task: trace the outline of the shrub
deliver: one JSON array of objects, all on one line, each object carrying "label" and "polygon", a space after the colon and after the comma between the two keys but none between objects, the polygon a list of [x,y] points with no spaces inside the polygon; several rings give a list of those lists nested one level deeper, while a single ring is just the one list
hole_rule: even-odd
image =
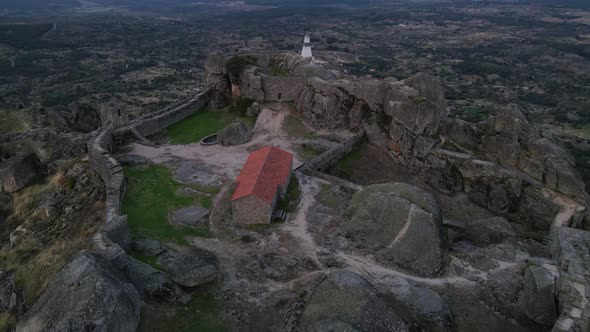
[{"label": "shrub", "polygon": [[234,56],[228,60],[227,64],[227,68],[229,76],[231,82],[237,82],[241,74],[247,66],[254,64],[257,60],[252,56]]}]

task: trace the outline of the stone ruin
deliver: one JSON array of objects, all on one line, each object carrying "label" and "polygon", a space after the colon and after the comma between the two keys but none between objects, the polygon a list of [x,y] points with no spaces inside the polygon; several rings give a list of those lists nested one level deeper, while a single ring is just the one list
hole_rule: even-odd
[{"label": "stone ruin", "polygon": [[[379,79],[358,79],[290,54],[267,54],[239,55],[250,59],[251,64],[243,68],[238,79],[231,78],[226,67],[228,59],[219,54],[212,54],[206,62],[207,80],[210,89],[211,102],[219,107],[227,104],[234,98],[247,98],[259,101],[293,101],[297,110],[313,127],[325,129],[347,129],[363,133],[371,144],[389,151],[390,155],[435,189],[446,194],[465,192],[473,202],[513,221],[529,225],[538,230],[550,231],[555,215],[564,207],[556,202],[555,196],[563,196],[573,201],[576,207],[568,220],[561,221],[562,225],[590,229],[590,220],[587,208],[590,204],[590,196],[586,193],[583,182],[575,170],[573,157],[563,148],[545,137],[529,123],[517,106],[509,105],[481,123],[470,123],[448,116],[443,87],[440,81],[424,74],[419,74],[401,81],[393,78]],[[268,68],[278,68],[291,74],[285,77],[272,75]]]},{"label": "stone ruin", "polygon": [[[435,190],[448,195],[463,193],[474,203],[513,222],[545,235],[545,242],[553,240],[553,256],[560,264],[560,273],[555,284],[548,278],[552,295],[557,295],[560,315],[553,331],[589,330],[590,320],[587,316],[588,295],[590,288],[590,258],[587,253],[590,225],[590,198],[580,177],[576,171],[573,157],[563,148],[535,128],[516,105],[505,106],[485,121],[470,123],[449,116],[443,86],[439,80],[424,74],[418,74],[403,80],[392,78],[380,79],[352,77],[330,68],[330,64],[320,64],[293,54],[242,54],[228,58],[215,52],[209,56],[205,67],[211,105],[220,109],[238,98],[247,98],[260,102],[293,102],[300,115],[312,126],[321,129],[347,129],[365,136],[370,144],[387,151],[395,161],[409,170]],[[526,277],[540,283],[539,289],[544,288],[543,273],[528,272]],[[227,64],[241,57],[245,65],[237,69]],[[528,299],[534,303],[535,290]],[[288,75],[276,75],[277,70]]]}]

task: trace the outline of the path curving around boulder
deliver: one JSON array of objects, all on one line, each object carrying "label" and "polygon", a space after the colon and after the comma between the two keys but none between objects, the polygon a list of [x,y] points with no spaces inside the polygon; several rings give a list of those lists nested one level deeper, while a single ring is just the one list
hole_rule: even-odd
[{"label": "path curving around boulder", "polygon": [[571,225],[572,220],[576,214],[584,211],[585,207],[581,205],[572,199],[560,193],[544,188],[542,191],[543,196],[551,200],[557,205],[561,207],[561,209],[555,216],[552,223],[552,228],[557,227],[567,227]]}]

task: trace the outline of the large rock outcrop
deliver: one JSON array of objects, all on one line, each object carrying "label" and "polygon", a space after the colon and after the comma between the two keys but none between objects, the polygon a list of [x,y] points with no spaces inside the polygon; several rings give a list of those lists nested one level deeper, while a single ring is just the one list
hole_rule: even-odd
[{"label": "large rock outcrop", "polygon": [[453,330],[453,320],[450,307],[445,297],[428,288],[422,287],[416,287],[409,284],[404,284],[396,287],[392,287],[388,291],[397,303],[404,308],[407,313],[409,321],[410,319],[418,330],[437,332],[448,332]]},{"label": "large rock outcrop", "polygon": [[160,259],[161,264],[175,282],[186,287],[196,287],[214,281],[218,275],[218,260],[213,254],[205,250],[196,248],[182,250],[179,252],[168,252],[162,255]]},{"label": "large rock outcrop", "polygon": [[300,324],[303,331],[315,331],[319,332],[338,331],[385,331],[395,332],[408,331],[407,325],[380,297],[372,285],[359,275],[345,270],[336,270],[319,284],[306,304],[301,319]]},{"label": "large rock outcrop", "polygon": [[39,161],[38,157],[33,153],[26,153],[24,154],[20,154],[5,161],[0,166],[0,192],[8,192],[10,193],[18,191],[28,185],[40,176]]},{"label": "large rock outcrop", "polygon": [[349,219],[344,221],[340,225],[340,230],[356,246],[364,246],[376,256],[378,260],[388,265],[396,265],[422,276],[434,276],[442,269],[445,250],[442,234],[442,223],[440,209],[431,195],[416,187],[403,183],[389,183],[373,185],[365,188],[354,195],[346,212]]},{"label": "large rock outcrop", "polygon": [[86,103],[74,102],[68,106],[70,112],[68,121],[69,123],[69,129],[74,129],[85,133],[89,133],[99,128],[102,124],[100,115],[97,109],[90,105]]},{"label": "large rock outcrop", "polygon": [[[559,269],[555,287],[558,295],[558,299],[557,304],[559,316],[552,330],[555,332],[578,331],[590,331],[590,300],[589,296],[590,288],[590,232],[566,227],[559,227],[553,232],[552,247],[552,252],[553,258],[557,260]],[[542,282],[538,285],[547,285],[547,282]],[[545,287],[537,287],[537,289],[542,289]],[[534,314],[536,311],[528,314]]]},{"label": "large rock outcrop", "polygon": [[212,108],[216,109],[220,109],[230,104],[232,96],[231,91],[231,86],[226,67],[227,60],[221,53],[211,53],[207,58],[205,63],[206,81],[210,93],[209,98],[209,103]]},{"label": "large rock outcrop", "polygon": [[296,101],[296,108],[301,111],[305,118],[318,127],[332,129],[337,128],[348,127],[348,115],[355,103],[355,99],[337,86],[328,82],[318,79],[311,79],[299,95]]},{"label": "large rock outcrop", "polygon": [[24,310],[24,298],[22,290],[15,285],[15,277],[14,273],[8,272],[0,271],[0,312],[9,312],[22,313]]},{"label": "large rock outcrop", "polygon": [[252,134],[252,130],[242,123],[243,122],[236,121],[227,126],[218,132],[217,139],[220,144],[225,146],[238,145],[244,144],[250,141]]},{"label": "large rock outcrop", "polygon": [[553,326],[557,318],[556,296],[555,289],[555,277],[547,270],[542,267],[536,266],[530,266],[525,269],[524,280],[524,289],[522,295],[522,304],[526,316],[535,321],[546,326]]},{"label": "large rock outcrop", "polygon": [[81,252],[65,267],[52,278],[43,294],[17,325],[17,331],[27,332],[40,331],[135,331],[138,325],[140,312],[141,300],[138,292],[119,270],[100,256],[87,252]]},{"label": "large rock outcrop", "polygon": [[[555,203],[542,192],[547,189],[573,198],[582,208],[564,224],[590,226],[590,215],[587,210],[590,205],[590,196],[586,193],[583,182],[576,172],[573,158],[566,150],[542,135],[532,126],[518,107],[514,105],[502,107],[486,121],[475,124],[448,117],[447,104],[442,83],[437,78],[424,74],[418,74],[404,80],[359,78],[327,70],[329,65],[310,65],[295,55],[275,54],[249,54],[253,60],[231,87],[228,82],[219,86],[223,95],[244,96],[257,100],[292,101],[309,124],[318,128],[363,130],[370,144],[386,150],[398,161],[436,190],[449,194],[465,191],[473,202],[507,218],[512,222],[519,222],[540,230],[549,230],[554,218]],[[212,55],[207,67],[209,77],[222,77],[224,57]],[[289,77],[276,77],[267,74],[271,66],[277,66],[289,73]],[[208,86],[217,91],[217,82],[213,81]],[[540,209],[543,213],[536,213],[532,207]]]}]

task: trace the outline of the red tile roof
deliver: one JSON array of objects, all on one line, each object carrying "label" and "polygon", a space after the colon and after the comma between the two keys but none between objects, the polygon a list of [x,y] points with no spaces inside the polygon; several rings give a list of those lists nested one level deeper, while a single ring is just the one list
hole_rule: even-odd
[{"label": "red tile roof", "polygon": [[286,187],[288,184],[289,175],[292,169],[293,157],[291,153],[272,146],[268,146],[251,153],[243,167],[240,174],[237,179],[238,184],[231,198],[232,201],[246,196],[253,195],[271,204],[276,195],[279,185]]}]

